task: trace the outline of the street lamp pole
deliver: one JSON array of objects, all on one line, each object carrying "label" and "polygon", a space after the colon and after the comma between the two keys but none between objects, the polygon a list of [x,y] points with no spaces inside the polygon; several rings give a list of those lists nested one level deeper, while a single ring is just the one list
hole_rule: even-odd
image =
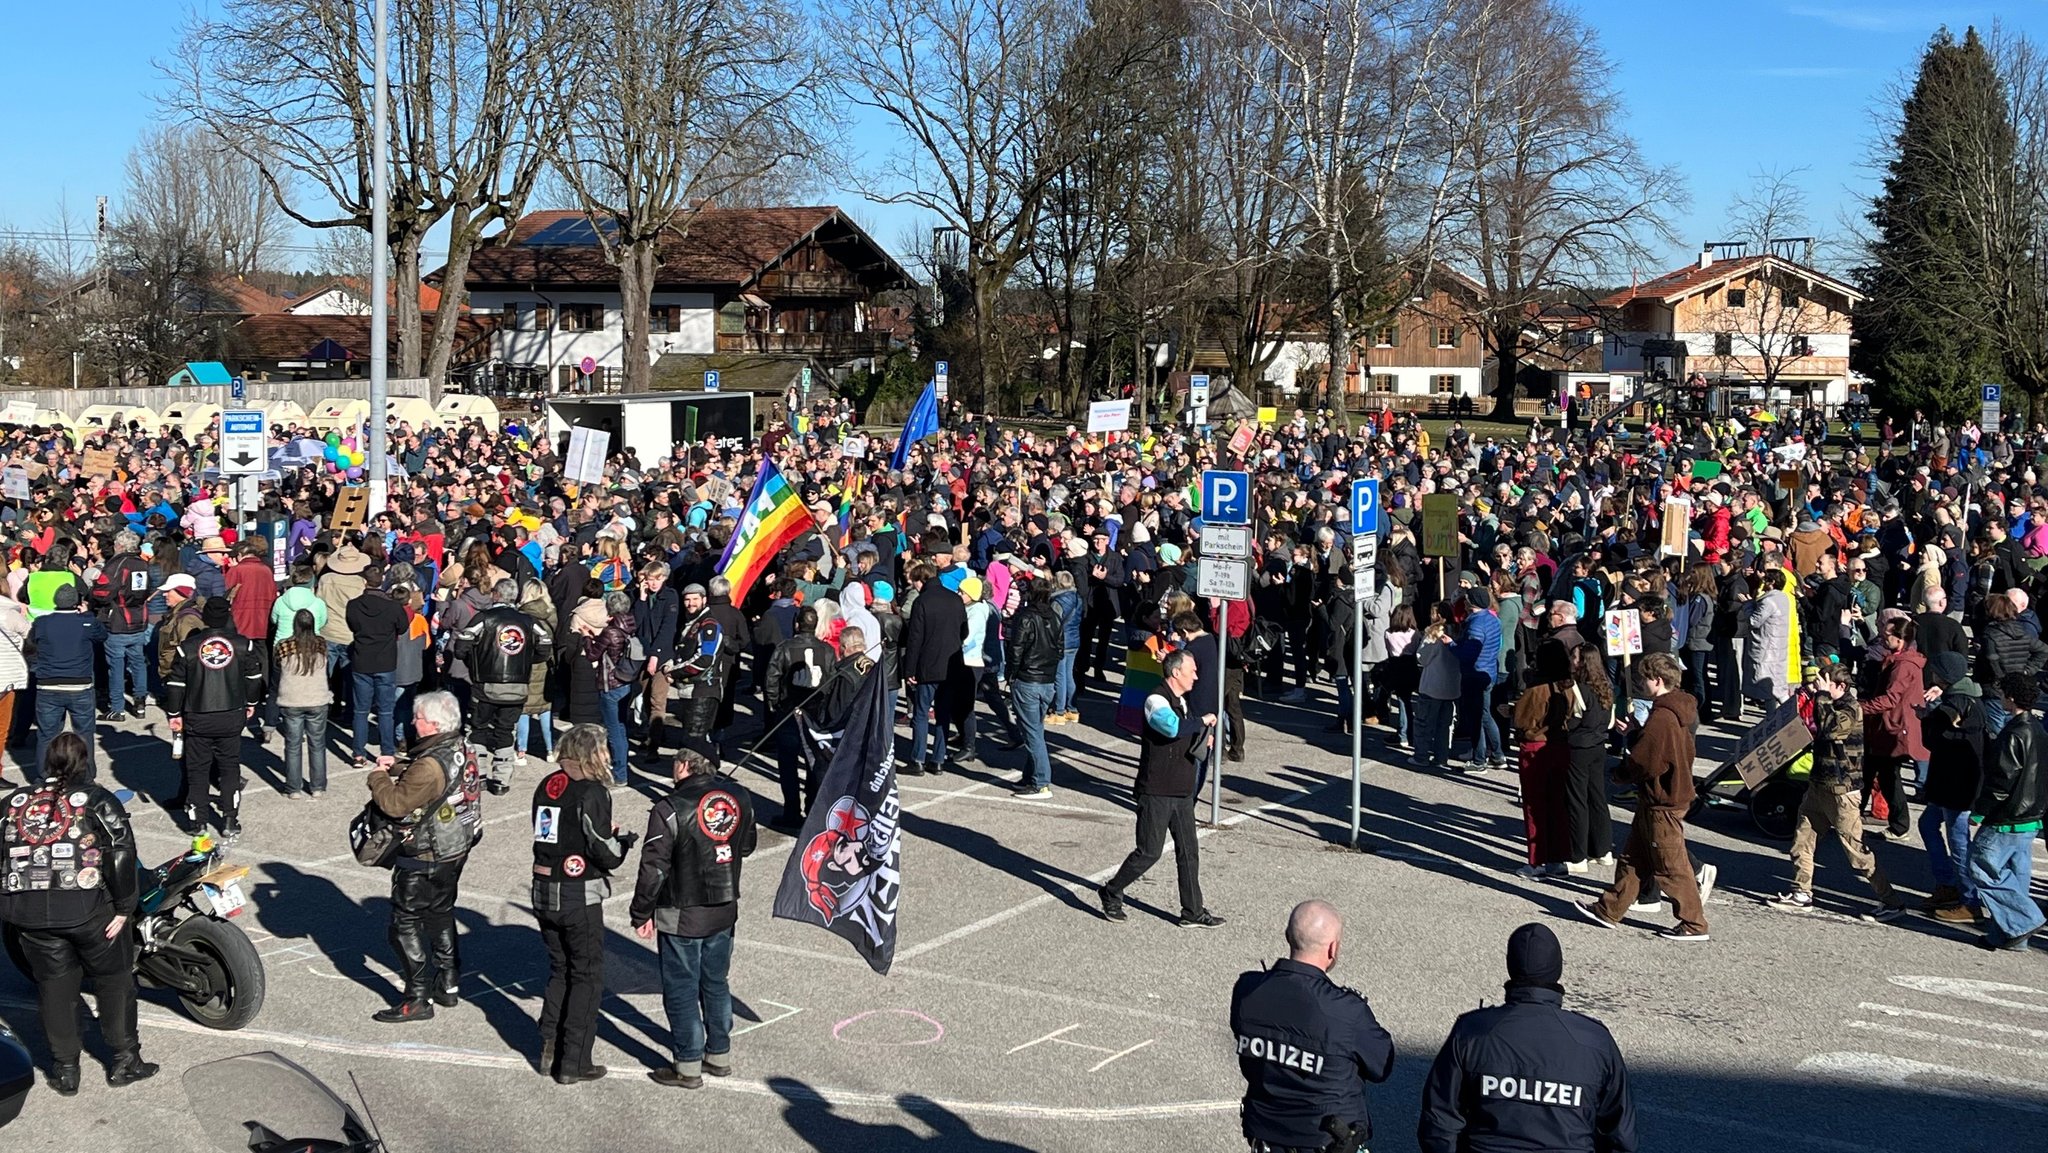
[{"label": "street lamp pole", "polygon": [[388,265],[388,165],[387,0],[375,0],[373,21],[374,67],[372,147],[372,237],[369,406],[366,452],[369,478],[368,510],[373,517],[387,508],[388,342],[389,306]]}]

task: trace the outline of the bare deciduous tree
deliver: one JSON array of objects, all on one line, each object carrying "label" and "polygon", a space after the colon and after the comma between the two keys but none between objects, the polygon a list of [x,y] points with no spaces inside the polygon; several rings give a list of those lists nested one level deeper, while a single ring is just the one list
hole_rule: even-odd
[{"label": "bare deciduous tree", "polygon": [[832,111],[826,103],[822,64],[800,13],[781,1],[752,4],[710,3],[679,8],[662,0],[584,0],[575,6],[576,52],[569,67],[577,82],[566,103],[559,172],[581,201],[606,256],[618,268],[622,301],[625,381],[628,391],[645,390],[652,375],[648,344],[651,300],[663,242],[683,238],[703,203],[770,184],[784,167],[802,167],[831,150]]},{"label": "bare deciduous tree", "polygon": [[1440,114],[1453,192],[1439,250],[1453,265],[1469,271],[1485,288],[1476,316],[1486,351],[1496,359],[1495,412],[1512,413],[1522,335],[1530,308],[1574,293],[1585,284],[1608,280],[1629,264],[1648,262],[1650,240],[1671,240],[1664,213],[1684,200],[1683,185],[1674,170],[1649,164],[1621,123],[1621,107],[1606,79],[1612,72],[1584,18],[1550,0],[1460,0]]},{"label": "bare deciduous tree", "polygon": [[1725,290],[1712,297],[1713,305],[1701,315],[1707,330],[1728,336],[1728,352],[1713,355],[1724,378],[1753,379],[1769,388],[1811,353],[1814,338],[1829,331],[1826,309],[1815,299],[1823,289],[1800,270],[1820,260],[1821,239],[1807,234],[1811,226],[1804,193],[1797,182],[1798,173],[1767,171],[1757,174],[1749,187],[1733,196],[1724,223],[1728,238],[1741,241],[1761,262],[1735,289],[1743,295],[1734,299]]},{"label": "bare deciduous tree", "polygon": [[[445,374],[468,255],[493,224],[518,217],[550,151],[557,89],[567,74],[561,60],[569,10],[542,0],[390,0],[391,124],[388,243],[392,257],[399,372]],[[372,5],[370,0],[223,0],[214,17],[194,17],[167,72],[179,84],[166,102],[176,112],[211,129],[256,166],[274,201],[298,223],[315,229],[372,227]],[[425,238],[443,220],[450,226],[448,276],[431,352],[424,350],[418,291]]]}]

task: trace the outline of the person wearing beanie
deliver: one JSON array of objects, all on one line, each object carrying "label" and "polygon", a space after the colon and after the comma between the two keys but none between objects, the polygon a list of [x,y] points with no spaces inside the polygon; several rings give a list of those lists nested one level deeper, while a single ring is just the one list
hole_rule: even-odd
[{"label": "person wearing beanie", "polygon": [[1563,1009],[1563,956],[1558,939],[1547,926],[1529,922],[1511,933],[1505,953],[1508,973],[1503,1004],[1465,1012],[1454,1025],[1425,1080],[1417,1138],[1422,1153],[1488,1153],[1495,1150],[1541,1150],[1628,1153],[1636,1148],[1633,1102],[1624,1061],[1609,1031],[1594,1018]]},{"label": "person wearing beanie", "polygon": [[33,785],[43,779],[43,762],[53,738],[64,730],[65,720],[87,742],[88,762],[85,779],[90,780],[95,728],[95,646],[104,643],[107,635],[103,622],[87,611],[77,583],[63,583],[54,588],[50,611],[34,617],[22,647],[32,684],[36,685],[35,706],[37,745],[34,762],[24,766],[24,774]]},{"label": "person wearing beanie", "polygon": [[1241,1110],[1242,1133],[1254,1150],[1363,1149],[1372,1135],[1366,1084],[1386,1081],[1396,1055],[1391,1037],[1377,1021],[1364,995],[1334,983],[1328,975],[1341,954],[1343,925],[1339,912],[1326,901],[1311,899],[1294,906],[1285,930],[1289,954],[1267,968],[1241,973],[1232,993],[1230,1020],[1241,1072],[1248,1083]]},{"label": "person wearing beanie", "polygon": [[1922,738],[1928,752],[1927,773],[1919,791],[1923,807],[1918,822],[1935,886],[1922,907],[1938,920],[1955,924],[1973,924],[1977,902],[1975,888],[1967,867],[1970,838],[1970,813],[1982,776],[1988,744],[1986,708],[1982,689],[1969,675],[1968,659],[1960,652],[1942,651],[1931,654],[1927,661],[1930,706],[1922,719]]},{"label": "person wearing beanie", "polygon": [[165,679],[165,707],[171,731],[183,737],[185,761],[181,797],[173,806],[181,812],[186,832],[198,834],[213,814],[208,783],[219,792],[221,803],[215,827],[225,839],[240,836],[241,735],[265,684],[265,663],[253,644],[234,629],[231,605],[223,598],[208,598],[200,609],[200,628],[186,636],[178,646]]}]

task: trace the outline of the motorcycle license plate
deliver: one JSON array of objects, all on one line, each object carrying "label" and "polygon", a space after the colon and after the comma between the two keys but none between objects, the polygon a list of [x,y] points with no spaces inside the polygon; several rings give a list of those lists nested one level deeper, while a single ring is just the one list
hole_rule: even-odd
[{"label": "motorcycle license plate", "polygon": [[239,882],[229,882],[224,885],[204,885],[204,892],[216,915],[225,918],[236,916],[245,906],[246,902]]}]

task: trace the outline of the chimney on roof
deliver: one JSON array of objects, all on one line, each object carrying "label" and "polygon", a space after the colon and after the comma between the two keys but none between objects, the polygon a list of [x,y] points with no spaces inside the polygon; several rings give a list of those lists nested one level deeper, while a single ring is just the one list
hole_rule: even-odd
[{"label": "chimney on roof", "polygon": [[1714,253],[1711,241],[1703,244],[1699,257],[1698,264],[1699,269],[1704,270],[1710,267],[1714,261]]}]

